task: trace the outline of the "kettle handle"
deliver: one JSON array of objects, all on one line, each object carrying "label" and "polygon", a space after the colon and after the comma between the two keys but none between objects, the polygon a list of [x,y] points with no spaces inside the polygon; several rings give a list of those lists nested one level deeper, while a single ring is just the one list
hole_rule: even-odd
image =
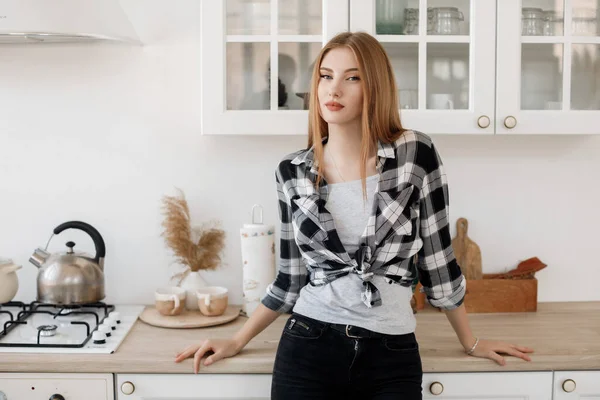
[{"label": "kettle handle", "polygon": [[62,224],[56,227],[53,232],[56,236],[62,232],[67,229],[76,229],[81,230],[87,233],[92,239],[95,245],[96,253],[94,260],[98,264],[103,257],[104,259],[106,253],[104,240],[99,232],[95,228],[88,224],[84,222],[80,221],[70,221]]}]

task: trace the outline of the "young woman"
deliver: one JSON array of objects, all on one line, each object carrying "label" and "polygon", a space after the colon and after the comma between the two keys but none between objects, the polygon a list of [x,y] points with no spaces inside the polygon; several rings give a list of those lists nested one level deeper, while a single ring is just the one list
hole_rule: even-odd
[{"label": "young woman", "polygon": [[385,50],[376,39],[365,33],[340,33],[327,43],[316,60],[312,78],[309,114],[309,135],[307,148],[284,157],[275,171],[281,223],[279,272],[257,309],[234,337],[228,340],[206,340],[185,349],[176,357],[176,362],[194,356],[194,372],[198,371],[201,358],[211,352],[203,364],[209,365],[223,358],[233,356],[283,312],[291,312],[278,346],[273,373],[272,399],[421,399],[422,366],[415,334],[416,321],[410,305],[413,281],[418,278],[422,284],[429,303],[444,311],[467,354],[491,359],[504,366],[503,353],[530,361],[530,348],[475,337],[471,332],[463,303],[466,282],[453,253],[449,228],[447,183],[441,159],[431,139],[426,134],[402,128],[399,117],[395,77]]}]

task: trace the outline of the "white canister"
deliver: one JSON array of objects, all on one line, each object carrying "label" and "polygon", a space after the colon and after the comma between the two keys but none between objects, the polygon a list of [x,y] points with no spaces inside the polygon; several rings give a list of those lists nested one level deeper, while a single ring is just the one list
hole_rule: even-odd
[{"label": "white canister", "polygon": [[23,267],[15,264],[10,260],[6,260],[0,259],[0,304],[7,303],[11,301],[17,293],[18,289],[18,278],[16,272],[19,269]]},{"label": "white canister", "polygon": [[[252,224],[244,224],[240,230],[243,273],[243,291],[244,299],[243,312],[249,317],[258,306],[268,287],[274,280],[276,271],[275,258],[274,226],[270,225],[264,225],[262,222],[262,207],[259,205],[254,205],[252,209]],[[254,218],[254,210],[260,207],[260,219],[257,223]]]}]

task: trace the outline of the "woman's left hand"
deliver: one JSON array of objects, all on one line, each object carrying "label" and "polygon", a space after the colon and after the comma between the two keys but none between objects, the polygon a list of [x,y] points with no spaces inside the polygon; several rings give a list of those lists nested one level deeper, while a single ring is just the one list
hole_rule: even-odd
[{"label": "woman's left hand", "polygon": [[506,359],[500,354],[503,354],[520,358],[526,361],[531,361],[531,358],[525,353],[534,353],[533,349],[527,347],[515,345],[500,341],[480,339],[475,350],[471,355],[475,357],[488,358],[496,362],[503,367],[506,363]]}]

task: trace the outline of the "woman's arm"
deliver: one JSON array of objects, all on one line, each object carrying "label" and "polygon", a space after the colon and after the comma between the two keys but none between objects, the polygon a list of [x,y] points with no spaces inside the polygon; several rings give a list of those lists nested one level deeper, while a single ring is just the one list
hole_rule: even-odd
[{"label": "woman's arm", "polygon": [[495,361],[501,365],[505,365],[505,359],[499,353],[503,353],[531,361],[530,357],[526,354],[534,351],[529,348],[510,344],[505,342],[479,339],[474,336],[470,328],[464,302],[467,282],[455,258],[451,243],[451,238],[449,228],[449,205],[448,186],[442,161],[434,145],[430,143],[429,151],[421,151],[422,160],[418,160],[417,164],[423,166],[425,174],[420,199],[420,237],[423,242],[418,259],[419,277],[430,304],[444,311],[460,342],[466,352],[473,350],[470,355],[478,357],[488,358]]},{"label": "woman's arm", "polygon": [[472,348],[476,341],[476,339],[472,333],[469,323],[464,303],[457,308],[450,310],[444,310],[447,318],[452,326],[461,344],[466,351],[468,351]]},{"label": "woman's arm", "polygon": [[506,364],[506,360],[501,354],[509,355],[520,358],[526,361],[531,361],[531,358],[525,353],[534,353],[533,349],[527,347],[515,345],[501,341],[478,339],[472,335],[464,303],[457,308],[450,310],[444,310],[447,317],[466,352],[473,349],[473,351],[470,355],[477,357],[488,358],[503,366]]}]

